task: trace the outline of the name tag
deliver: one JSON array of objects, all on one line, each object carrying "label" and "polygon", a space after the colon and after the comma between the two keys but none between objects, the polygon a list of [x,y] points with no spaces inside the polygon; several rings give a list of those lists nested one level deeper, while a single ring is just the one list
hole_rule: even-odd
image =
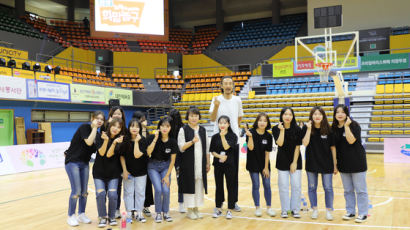
[{"label": "name tag", "polygon": [[323,139],[327,139],[327,135],[321,135],[322,140]]},{"label": "name tag", "polygon": [[266,145],[267,144],[267,140],[265,139],[263,139],[262,142],[262,144]]},{"label": "name tag", "polygon": [[166,148],[165,151],[165,153],[169,154],[170,152],[171,154],[171,149],[170,148]]}]

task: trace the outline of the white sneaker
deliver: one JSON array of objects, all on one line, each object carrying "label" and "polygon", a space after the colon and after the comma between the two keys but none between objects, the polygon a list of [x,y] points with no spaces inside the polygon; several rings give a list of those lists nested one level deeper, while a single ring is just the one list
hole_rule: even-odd
[{"label": "white sneaker", "polygon": [[221,212],[218,208],[214,208],[213,218],[217,218],[221,216],[222,216],[222,210]]},{"label": "white sneaker", "polygon": [[74,214],[70,216],[69,216],[67,220],[68,225],[72,226],[75,227],[73,226],[78,226],[79,224],[79,223],[77,219],[75,214]]},{"label": "white sneaker", "polygon": [[186,208],[185,208],[183,203],[179,203],[179,212],[182,213],[186,213],[187,212]]},{"label": "white sneaker", "polygon": [[115,213],[115,219],[120,219],[121,218],[121,214],[119,210],[116,210]]},{"label": "white sneaker", "polygon": [[90,224],[91,222],[91,220],[84,214],[86,213],[82,213],[80,214],[79,214],[77,218],[78,222],[80,222],[86,224]]},{"label": "white sneaker", "polygon": [[226,219],[230,220],[231,218],[232,220],[232,215],[231,211],[227,211],[226,215]]},{"label": "white sneaker", "polygon": [[192,220],[196,220],[197,218],[197,216],[195,214],[193,209],[192,208],[188,208],[187,217]]},{"label": "white sneaker", "polygon": [[282,211],[281,213],[281,217],[284,218],[288,218],[288,212],[286,211]]},{"label": "white sneaker", "polygon": [[311,216],[312,219],[317,219],[318,217],[318,210],[317,209],[313,209]]},{"label": "white sneaker", "polygon": [[260,217],[262,216],[262,212],[261,208],[256,208],[255,212],[255,216]]},{"label": "white sneaker", "polygon": [[237,203],[235,203],[235,206],[233,210],[236,212],[241,212],[241,208],[239,207]]},{"label": "white sneaker", "polygon": [[271,217],[272,217],[276,216],[276,212],[271,208],[268,208],[267,210],[267,214]]},{"label": "white sneaker", "polygon": [[196,216],[198,219],[202,219],[203,217],[200,213],[197,207],[192,209],[194,210],[193,211]]},{"label": "white sneaker", "polygon": [[326,213],[326,219],[329,221],[333,220],[333,216],[331,211],[327,210]]}]

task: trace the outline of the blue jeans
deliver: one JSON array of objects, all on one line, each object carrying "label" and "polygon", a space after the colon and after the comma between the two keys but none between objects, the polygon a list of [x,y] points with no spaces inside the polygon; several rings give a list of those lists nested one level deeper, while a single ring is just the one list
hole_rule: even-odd
[{"label": "blue jeans", "polygon": [[64,166],[67,173],[70,182],[71,188],[71,193],[69,199],[68,217],[75,214],[76,207],[78,199],[79,203],[78,214],[84,213],[85,211],[87,199],[88,191],[87,193],[89,174],[89,164],[82,162],[70,162]]},{"label": "blue jeans", "polygon": [[138,177],[134,177],[131,175],[129,175],[127,180],[123,180],[124,184],[124,199],[125,205],[127,212],[130,212],[134,210],[141,212],[144,207],[145,196],[146,182],[147,175],[140,176]]},{"label": "blue jeans", "polygon": [[[154,197],[155,209],[155,213],[169,213],[170,197],[170,188],[164,183],[162,183],[162,179],[165,177],[167,172],[169,168],[170,161],[160,161],[150,160],[148,164],[148,173],[154,187],[155,193]],[[171,184],[171,175],[169,175],[169,181]]]},{"label": "blue jeans", "polygon": [[103,218],[107,216],[106,203],[106,197],[108,192],[109,205],[108,206],[108,216],[110,219],[115,218],[115,213],[117,205],[118,193],[117,194],[118,182],[118,178],[107,180],[98,179],[94,178],[95,187],[96,193],[97,208],[98,212],[98,216]]},{"label": "blue jeans", "polygon": [[[293,211],[299,213],[300,209],[301,201],[301,170],[297,170],[293,173],[290,173],[290,171],[286,171],[278,170],[278,180],[279,192],[281,204],[281,212]],[[291,191],[291,195],[289,200],[289,177],[290,179]]]},{"label": "blue jeans", "polygon": [[[326,208],[332,210],[333,210],[333,202],[334,198],[333,187],[332,182],[333,174],[321,174],[322,176],[322,184],[325,194],[325,200]],[[313,208],[317,207],[317,195],[318,177],[318,173],[308,172],[307,170],[308,184],[308,193],[311,206],[311,208]]]},{"label": "blue jeans", "polygon": [[260,184],[259,175],[263,176],[262,177],[262,181],[264,189],[264,193],[266,204],[267,206],[271,206],[271,200],[272,194],[270,184],[270,177],[266,178],[264,177],[262,173],[258,172],[250,172],[250,176],[252,181],[252,194],[255,206],[258,207],[260,206],[260,197],[259,190]]},{"label": "blue jeans", "polygon": [[358,211],[359,215],[368,215],[368,202],[369,204],[368,198],[366,178],[366,172],[361,172],[359,173],[340,173],[344,189],[344,195],[346,202],[346,211],[351,214],[355,214],[356,213],[355,209],[356,205],[356,196],[357,198],[357,203]]}]

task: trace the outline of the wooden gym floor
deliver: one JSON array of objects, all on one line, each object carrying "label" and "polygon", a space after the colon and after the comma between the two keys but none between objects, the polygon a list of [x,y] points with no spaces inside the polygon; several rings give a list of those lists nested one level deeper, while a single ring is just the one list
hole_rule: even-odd
[{"label": "wooden gym floor", "polygon": [[[175,220],[171,223],[154,223],[152,218],[148,218],[145,224],[133,222],[131,229],[145,228],[152,229],[237,229],[341,229],[410,229],[410,164],[384,164],[382,155],[368,155],[368,184],[369,198],[373,207],[369,210],[370,215],[367,222],[358,225],[353,221],[344,221],[340,218],[345,213],[343,191],[340,175],[334,177],[334,221],[326,221],[324,210],[324,194],[320,181],[318,191],[319,218],[315,220],[310,220],[310,213],[301,212],[302,219],[273,217],[269,217],[264,213],[262,217],[255,217],[251,189],[251,181],[248,173],[245,169],[245,159],[241,159],[241,163],[239,183],[240,188],[238,204],[243,208],[241,213],[235,213],[233,220],[226,220],[223,216],[216,220],[211,217],[214,206],[214,182],[212,170],[208,175],[209,193],[205,198],[205,206],[200,209],[204,216],[202,220],[193,221],[186,218],[184,214],[178,213],[177,190],[174,170],[172,175],[171,196],[171,215]],[[64,168],[2,176],[0,178],[0,212],[1,220],[0,229],[97,229],[97,213],[94,186],[90,169],[89,194],[86,213],[93,223],[87,225],[82,223],[79,227],[71,227],[66,224],[68,201],[70,186]],[[272,194],[272,206],[279,214],[280,204],[277,185],[277,173],[274,169],[271,180]],[[305,171],[303,171],[302,183],[303,193],[307,199],[307,179]],[[261,189],[261,206],[265,204],[262,187]],[[112,227],[112,229],[119,229],[119,227]],[[123,203],[120,208],[124,210]],[[150,211],[155,211],[153,206]],[[270,162],[274,167],[274,161]]]}]

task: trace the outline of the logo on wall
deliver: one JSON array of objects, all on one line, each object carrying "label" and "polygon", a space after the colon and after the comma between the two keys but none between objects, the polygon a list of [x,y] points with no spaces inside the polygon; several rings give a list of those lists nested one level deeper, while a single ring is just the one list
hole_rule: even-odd
[{"label": "logo on wall", "polygon": [[26,149],[21,152],[20,160],[25,164],[30,167],[34,167],[37,164],[41,166],[45,165],[46,161],[45,156],[42,152],[37,149]]},{"label": "logo on wall", "polygon": [[410,144],[406,144],[402,146],[401,147],[402,150],[400,152],[405,155],[408,156],[410,156]]}]

